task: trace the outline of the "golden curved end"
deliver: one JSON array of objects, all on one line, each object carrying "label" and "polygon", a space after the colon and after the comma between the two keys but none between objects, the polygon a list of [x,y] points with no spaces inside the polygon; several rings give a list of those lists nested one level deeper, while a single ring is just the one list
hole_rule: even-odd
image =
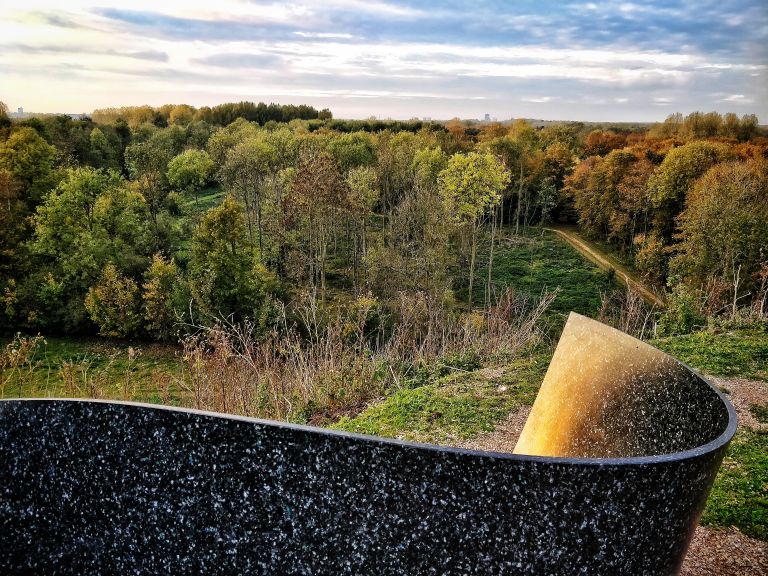
[{"label": "golden curved end", "polygon": [[687,367],[653,347],[617,330],[575,313],[571,312],[540,390],[514,451],[518,454],[565,457],[628,457],[667,453],[692,447],[702,439],[699,432],[707,422],[695,422],[704,412],[700,403],[717,401],[715,391],[704,389],[701,382]]}]

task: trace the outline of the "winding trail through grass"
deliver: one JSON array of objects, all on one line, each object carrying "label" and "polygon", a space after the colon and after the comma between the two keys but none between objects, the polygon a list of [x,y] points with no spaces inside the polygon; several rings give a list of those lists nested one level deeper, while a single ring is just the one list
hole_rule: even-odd
[{"label": "winding trail through grass", "polygon": [[563,227],[548,227],[544,229],[554,232],[566,241],[583,255],[604,270],[613,269],[620,280],[631,289],[639,293],[648,303],[660,308],[665,308],[665,302],[658,294],[627,268],[592,242],[585,239],[575,230]]}]

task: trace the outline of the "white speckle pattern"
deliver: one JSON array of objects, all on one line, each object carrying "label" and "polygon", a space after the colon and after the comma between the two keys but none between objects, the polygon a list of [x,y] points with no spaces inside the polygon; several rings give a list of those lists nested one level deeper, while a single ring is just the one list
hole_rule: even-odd
[{"label": "white speckle pattern", "polygon": [[330,576],[513,575],[602,575],[661,576],[676,574],[736,423],[732,408],[704,381],[687,373],[684,394],[676,396],[688,410],[705,412],[664,446],[674,448],[674,453],[626,458],[565,458],[483,453],[401,442],[223,415],[127,403],[61,400],[0,400],[0,574],[121,575],[233,574]]}]

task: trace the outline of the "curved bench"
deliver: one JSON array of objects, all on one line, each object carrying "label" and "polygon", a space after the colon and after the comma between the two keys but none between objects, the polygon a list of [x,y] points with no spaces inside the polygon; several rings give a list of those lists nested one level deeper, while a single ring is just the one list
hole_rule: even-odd
[{"label": "curved bench", "polygon": [[677,573],[727,445],[736,430],[736,417],[730,404],[702,378],[653,348],[590,320],[572,314],[516,450],[527,454],[496,454],[418,444],[218,414],[129,403],[68,400],[10,400],[0,402],[0,573],[60,574],[490,575],[533,574],[667,575]]}]

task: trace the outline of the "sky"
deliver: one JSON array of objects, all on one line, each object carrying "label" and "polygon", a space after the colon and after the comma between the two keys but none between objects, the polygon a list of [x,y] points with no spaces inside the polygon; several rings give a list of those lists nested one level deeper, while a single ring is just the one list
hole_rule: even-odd
[{"label": "sky", "polygon": [[483,118],[486,113],[499,120],[518,117],[594,121],[659,121],[672,112],[711,111],[757,114],[763,124],[768,122],[768,0],[706,0],[579,3],[519,0],[453,0],[441,2],[390,0],[337,0],[276,2],[257,0],[2,0],[0,7],[0,98],[13,110],[22,105],[26,111],[79,113],[110,106],[181,103],[199,106],[244,100],[315,105],[317,109],[328,107],[339,118]]}]

